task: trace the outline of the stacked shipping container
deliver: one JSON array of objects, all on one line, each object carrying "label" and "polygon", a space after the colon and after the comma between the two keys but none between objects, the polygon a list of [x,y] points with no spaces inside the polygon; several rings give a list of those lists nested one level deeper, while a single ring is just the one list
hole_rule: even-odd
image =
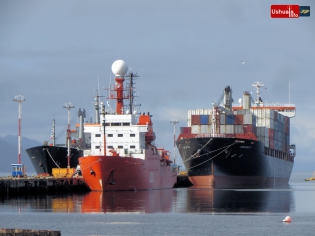
[{"label": "stacked shipping container", "polygon": [[285,153],[289,153],[290,143],[290,118],[285,116],[278,112],[274,110],[268,109],[253,109],[253,113],[256,115],[257,119],[256,126],[257,124],[257,132],[256,136],[258,140],[262,141],[264,143],[265,147]]},{"label": "stacked shipping container", "polygon": [[259,108],[245,109],[234,111],[233,114],[223,114],[217,115],[213,118],[213,109],[197,109],[188,111],[188,127],[181,127],[181,133],[185,132],[186,133],[190,132],[193,134],[210,134],[215,123],[216,127],[216,133],[225,134],[247,134],[251,133],[255,134],[258,140],[264,143],[264,146],[268,148],[286,153],[289,153],[290,141],[290,118],[281,114],[274,110],[261,107]]},{"label": "stacked shipping container", "polygon": [[241,134],[256,133],[256,117],[252,114],[251,114],[249,109],[240,111],[236,114],[225,114],[217,115],[214,119],[212,114],[214,110],[210,109],[198,109],[194,110],[188,110],[188,127],[191,127],[191,134],[202,134],[211,133],[215,122],[216,128],[216,133],[225,134]]}]

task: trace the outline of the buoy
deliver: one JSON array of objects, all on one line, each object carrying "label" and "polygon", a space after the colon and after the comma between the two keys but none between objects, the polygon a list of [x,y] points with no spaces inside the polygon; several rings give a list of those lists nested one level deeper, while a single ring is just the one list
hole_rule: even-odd
[{"label": "buoy", "polygon": [[291,223],[292,220],[290,216],[286,216],[284,220],[282,221],[284,222]]}]

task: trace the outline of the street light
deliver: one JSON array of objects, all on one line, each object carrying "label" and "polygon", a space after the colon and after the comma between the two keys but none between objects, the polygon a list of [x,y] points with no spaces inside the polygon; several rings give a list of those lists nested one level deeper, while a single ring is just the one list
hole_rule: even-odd
[{"label": "street light", "polygon": [[173,123],[174,129],[174,162],[176,165],[176,152],[175,147],[176,133],[176,124],[180,123],[179,122],[178,120],[171,120],[170,123]]},{"label": "street light", "polygon": [[70,109],[73,108],[74,108],[74,107],[71,102],[67,102],[69,103],[64,103],[66,104],[62,107],[65,108],[68,110],[68,121],[67,136],[68,154],[68,164],[67,168],[69,171],[70,165]]}]

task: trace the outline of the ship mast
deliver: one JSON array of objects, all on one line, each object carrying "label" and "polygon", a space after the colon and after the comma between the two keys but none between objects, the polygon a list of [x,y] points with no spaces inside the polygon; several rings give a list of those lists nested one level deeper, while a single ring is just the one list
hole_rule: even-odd
[{"label": "ship mast", "polygon": [[53,146],[55,146],[55,138],[56,140],[55,135],[55,119],[53,119],[52,126],[51,138],[53,142]]},{"label": "ship mast", "polygon": [[260,95],[260,88],[265,86],[264,85],[264,84],[258,81],[256,82],[255,82],[251,85],[256,88],[256,92],[257,98],[255,102],[255,103],[257,106],[262,105],[263,105],[263,102]]}]

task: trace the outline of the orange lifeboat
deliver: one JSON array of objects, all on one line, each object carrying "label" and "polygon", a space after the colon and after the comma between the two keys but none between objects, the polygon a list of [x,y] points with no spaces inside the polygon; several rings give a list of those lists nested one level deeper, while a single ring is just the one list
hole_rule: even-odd
[{"label": "orange lifeboat", "polygon": [[145,141],[149,143],[153,142],[156,138],[155,133],[153,131],[153,124],[151,120],[151,116],[148,112],[147,114],[143,113],[144,114],[140,115],[138,125],[148,125],[148,132],[146,132],[145,137]]}]

